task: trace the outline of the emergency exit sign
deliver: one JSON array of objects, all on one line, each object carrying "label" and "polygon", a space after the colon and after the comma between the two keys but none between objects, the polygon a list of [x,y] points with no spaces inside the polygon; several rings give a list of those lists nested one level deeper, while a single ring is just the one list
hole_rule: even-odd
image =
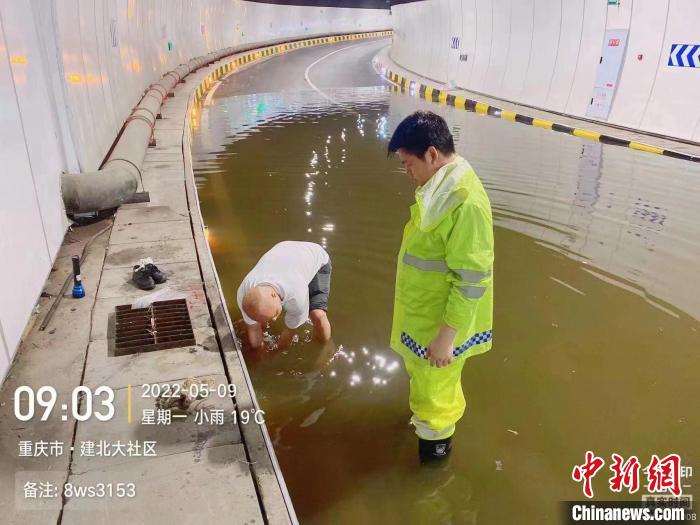
[{"label": "emergency exit sign", "polygon": [[608,0],[608,2],[607,2],[609,6],[611,5],[615,5],[619,6],[620,0]]}]

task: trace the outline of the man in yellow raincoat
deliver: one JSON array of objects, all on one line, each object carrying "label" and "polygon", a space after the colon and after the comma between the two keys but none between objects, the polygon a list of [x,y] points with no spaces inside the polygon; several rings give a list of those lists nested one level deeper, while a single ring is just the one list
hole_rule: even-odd
[{"label": "man in yellow raincoat", "polygon": [[388,152],[397,154],[407,173],[417,184],[415,204],[410,207],[411,216],[405,227],[398,258],[391,343],[391,347],[402,356],[410,378],[409,404],[413,415],[411,420],[419,439],[419,455],[421,462],[444,459],[449,455],[456,422],[462,417],[466,404],[461,385],[461,371],[467,358],[491,349],[493,314],[493,272],[494,250],[492,217],[489,199],[478,177],[467,161],[455,153],[454,141],[445,120],[431,112],[415,112],[399,124],[389,143]]}]

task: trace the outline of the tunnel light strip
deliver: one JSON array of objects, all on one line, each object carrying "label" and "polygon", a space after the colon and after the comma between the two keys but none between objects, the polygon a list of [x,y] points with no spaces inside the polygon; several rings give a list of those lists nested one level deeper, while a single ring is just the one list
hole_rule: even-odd
[{"label": "tunnel light strip", "polygon": [[421,98],[429,101],[499,118],[554,131],[566,133],[581,138],[611,145],[624,146],[632,149],[695,162],[700,162],[700,156],[680,152],[604,134],[580,128],[574,128],[547,120],[535,118],[499,108],[480,101],[468,99],[462,96],[449,94],[437,88],[408,79],[392,71],[375,59],[374,64],[375,70],[392,84],[392,91],[402,93]]}]

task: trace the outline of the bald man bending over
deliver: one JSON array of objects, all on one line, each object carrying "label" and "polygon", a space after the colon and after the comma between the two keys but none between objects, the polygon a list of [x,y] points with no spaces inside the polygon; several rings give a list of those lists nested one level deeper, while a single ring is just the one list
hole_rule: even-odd
[{"label": "bald man bending over", "polygon": [[314,337],[322,342],[329,341],[331,334],[331,328],[327,315],[328,301],[330,289],[331,266],[330,257],[320,245],[311,242],[291,241],[283,241],[274,246],[263,255],[238,288],[237,297],[238,305],[248,329],[248,336],[251,347],[258,348],[263,345],[263,328],[285,311],[285,326],[278,343],[278,349],[286,348],[292,341],[297,329],[310,318],[314,327]]}]

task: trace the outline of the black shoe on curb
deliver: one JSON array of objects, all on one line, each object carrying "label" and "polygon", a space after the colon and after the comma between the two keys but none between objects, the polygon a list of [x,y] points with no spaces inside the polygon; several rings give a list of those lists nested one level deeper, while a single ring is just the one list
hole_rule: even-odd
[{"label": "black shoe on curb", "polygon": [[426,440],[419,438],[419,458],[421,463],[423,464],[447,459],[452,449],[451,443],[452,437],[447,437],[449,438],[438,440]]},{"label": "black shoe on curb", "polygon": [[156,284],[161,284],[167,281],[167,278],[163,272],[159,270],[157,266],[151,263],[147,263],[144,267],[155,283]]},{"label": "black shoe on curb", "polygon": [[155,286],[155,282],[153,277],[149,273],[145,266],[141,265],[137,265],[133,267],[132,280],[136,285],[139,288],[143,290],[152,290]]}]

